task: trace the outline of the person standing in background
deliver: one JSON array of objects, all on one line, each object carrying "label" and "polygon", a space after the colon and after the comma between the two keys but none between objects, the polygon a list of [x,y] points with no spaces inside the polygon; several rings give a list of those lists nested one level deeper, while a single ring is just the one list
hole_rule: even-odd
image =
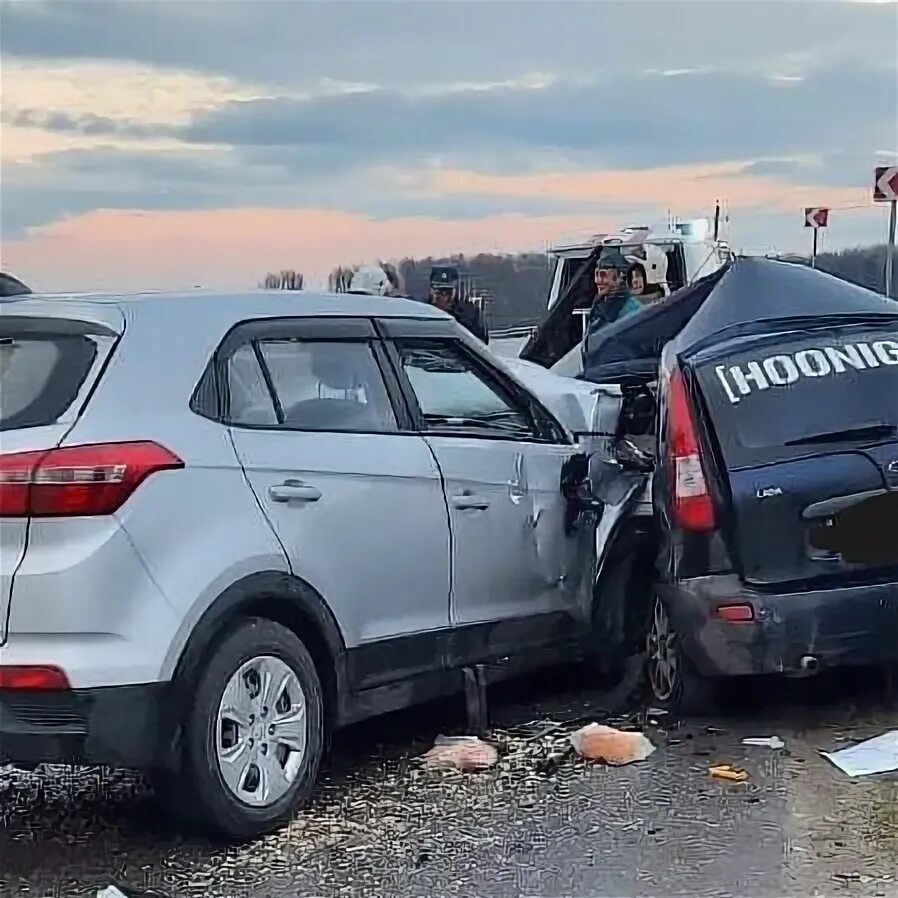
[{"label": "person standing in background", "polygon": [[430,286],[430,303],[451,315],[472,334],[483,342],[488,344],[489,338],[480,308],[475,304],[460,297],[459,292],[460,277],[457,268],[450,266],[439,266],[431,269]]}]

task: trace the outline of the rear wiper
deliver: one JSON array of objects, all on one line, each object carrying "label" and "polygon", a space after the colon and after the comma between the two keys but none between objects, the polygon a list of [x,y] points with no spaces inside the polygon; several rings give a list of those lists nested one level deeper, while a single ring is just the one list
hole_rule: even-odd
[{"label": "rear wiper", "polygon": [[820,443],[861,441],[880,439],[896,435],[898,426],[883,424],[877,424],[868,426],[845,429],[815,434],[787,441],[784,445],[791,446],[809,445]]}]

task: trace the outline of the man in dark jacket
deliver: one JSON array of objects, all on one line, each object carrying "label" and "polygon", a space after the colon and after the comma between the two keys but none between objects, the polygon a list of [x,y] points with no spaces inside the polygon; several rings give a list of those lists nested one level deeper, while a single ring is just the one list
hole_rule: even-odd
[{"label": "man in dark jacket", "polygon": [[595,271],[596,295],[589,313],[586,337],[583,343],[583,355],[587,355],[590,338],[601,329],[622,318],[639,311],[643,306],[633,296],[629,287],[629,276],[631,265],[616,245],[603,249],[597,262]]},{"label": "man in dark jacket", "polygon": [[480,308],[472,302],[462,299],[459,295],[459,273],[455,267],[436,267],[431,269],[430,289],[430,300],[431,304],[449,313],[463,326],[484,343],[488,343],[488,334]]}]

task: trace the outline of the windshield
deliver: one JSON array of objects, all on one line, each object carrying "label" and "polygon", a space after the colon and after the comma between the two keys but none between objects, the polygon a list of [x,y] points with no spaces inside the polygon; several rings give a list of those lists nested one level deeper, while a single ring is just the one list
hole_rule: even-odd
[{"label": "windshield", "polygon": [[698,365],[697,376],[725,454],[731,462],[758,456],[757,451],[774,450],[776,455],[805,453],[810,446],[861,445],[893,438],[898,420],[898,326],[878,328],[841,329],[818,334],[800,334],[755,342],[751,348],[742,346]]}]

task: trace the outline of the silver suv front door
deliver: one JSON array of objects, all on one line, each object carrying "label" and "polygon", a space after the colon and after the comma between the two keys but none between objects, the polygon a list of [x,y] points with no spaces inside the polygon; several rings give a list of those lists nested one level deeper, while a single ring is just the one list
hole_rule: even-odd
[{"label": "silver suv front door", "polygon": [[561,492],[562,467],[579,450],[556,424],[551,437],[540,427],[519,389],[462,340],[405,339],[396,341],[400,366],[411,387],[417,421],[439,464],[444,481],[452,532],[452,621],[458,625],[551,616],[567,618],[572,628],[588,617],[589,589],[584,587],[591,575],[592,533],[567,533],[565,526],[566,501]]}]

